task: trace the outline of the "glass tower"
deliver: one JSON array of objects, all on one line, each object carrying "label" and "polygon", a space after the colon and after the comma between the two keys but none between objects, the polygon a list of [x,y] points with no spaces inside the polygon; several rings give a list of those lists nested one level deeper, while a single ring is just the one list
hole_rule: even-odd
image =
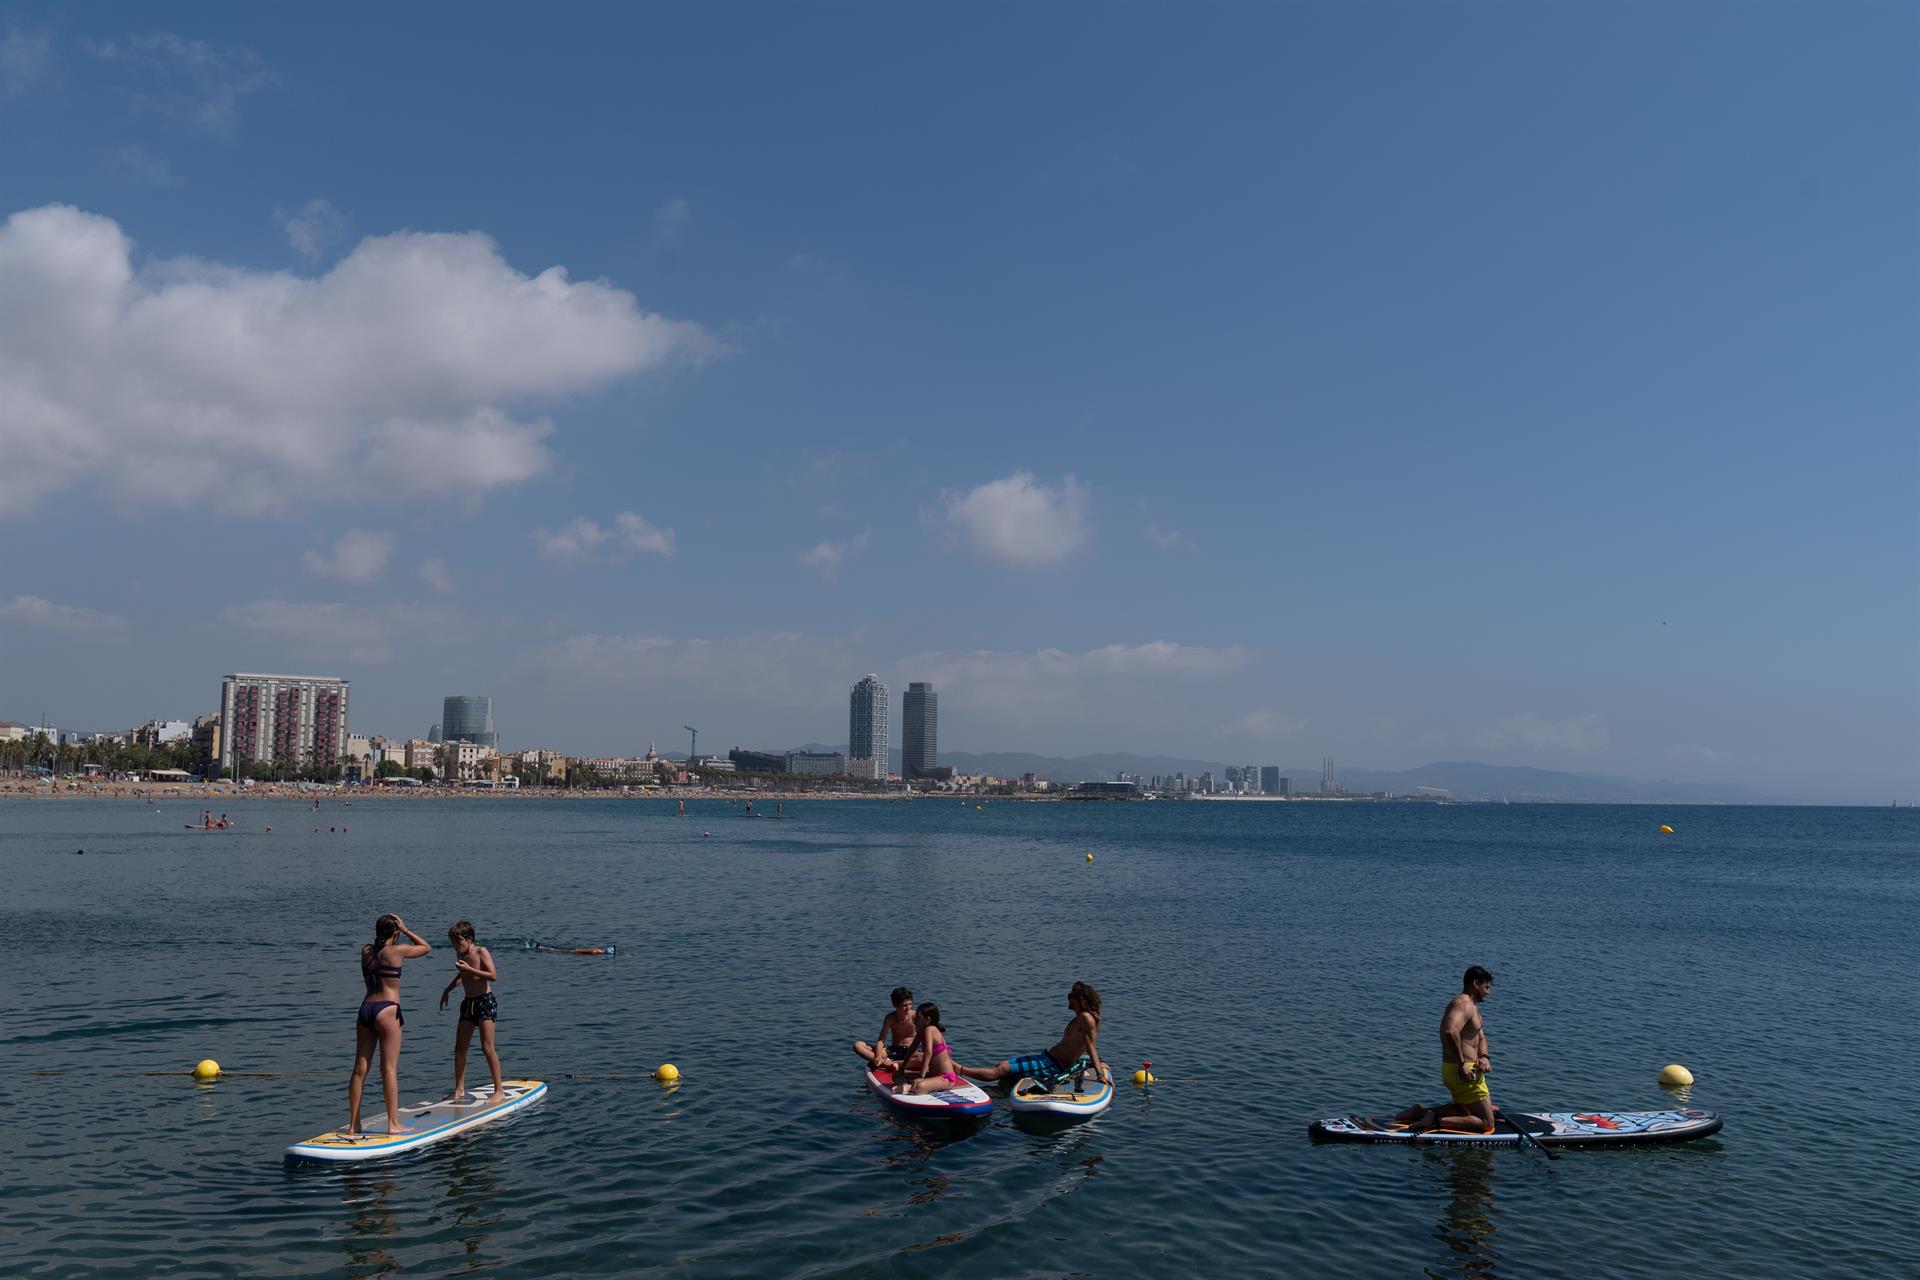
[{"label": "glass tower", "polygon": [[497,749],[497,737],[494,726],[490,697],[463,695],[444,697],[440,737],[443,742],[465,741],[491,749]]},{"label": "glass tower", "polygon": [[885,779],[889,759],[889,690],[875,674],[868,673],[851,688],[848,769],[854,777]]},{"label": "glass tower", "polygon": [[937,763],[937,696],[930,682],[911,682],[903,700],[903,775],[909,778],[931,774]]}]

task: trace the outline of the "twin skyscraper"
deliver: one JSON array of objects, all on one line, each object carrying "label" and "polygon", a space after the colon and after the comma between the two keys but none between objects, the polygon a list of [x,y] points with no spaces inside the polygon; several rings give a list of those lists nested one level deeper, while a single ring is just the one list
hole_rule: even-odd
[{"label": "twin skyscraper", "polygon": [[[888,774],[890,735],[890,698],[888,686],[871,672],[853,685],[850,693],[849,752],[848,769],[853,776],[881,780]],[[909,779],[937,776],[937,696],[930,682],[912,682],[903,700],[903,777]]]}]

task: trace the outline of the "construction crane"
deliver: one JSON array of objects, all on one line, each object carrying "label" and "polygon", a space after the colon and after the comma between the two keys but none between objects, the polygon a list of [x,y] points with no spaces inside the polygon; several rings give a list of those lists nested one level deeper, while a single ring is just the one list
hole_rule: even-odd
[{"label": "construction crane", "polygon": [[690,748],[688,758],[689,767],[693,766],[697,753],[697,740],[698,730],[692,726],[682,725],[690,734]]}]

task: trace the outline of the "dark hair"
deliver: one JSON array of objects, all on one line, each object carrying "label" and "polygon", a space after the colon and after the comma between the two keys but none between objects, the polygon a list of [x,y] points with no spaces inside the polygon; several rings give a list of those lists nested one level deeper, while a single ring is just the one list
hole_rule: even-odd
[{"label": "dark hair", "polygon": [[375,922],[374,940],[370,945],[363,947],[363,966],[371,966],[378,954],[399,931],[400,918],[396,915],[389,913],[381,916]]},{"label": "dark hair", "polygon": [[1469,967],[1465,972],[1463,979],[1463,990],[1467,987],[1478,982],[1492,983],[1493,975],[1485,968],[1477,964]]},{"label": "dark hair", "polygon": [[937,1003],[930,1001],[919,1005],[916,1012],[921,1021],[938,1029],[944,1034],[944,1027],[941,1022],[940,1013]]},{"label": "dark hair", "polygon": [[1083,981],[1076,981],[1070,990],[1069,999],[1077,1002],[1080,1009],[1093,1015],[1097,1023],[1101,1016],[1102,1001],[1099,993],[1094,987]]},{"label": "dark hair", "polygon": [[475,930],[470,921],[460,920],[449,929],[449,936],[456,939],[475,940]]},{"label": "dark hair", "polygon": [[913,992],[905,986],[900,986],[893,989],[890,995],[890,1005],[897,1006],[903,1002],[911,1002],[913,998]]}]

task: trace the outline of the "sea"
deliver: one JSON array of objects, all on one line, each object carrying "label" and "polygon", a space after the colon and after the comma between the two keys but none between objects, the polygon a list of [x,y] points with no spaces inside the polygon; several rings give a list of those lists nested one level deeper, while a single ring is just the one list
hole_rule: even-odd
[{"label": "sea", "polygon": [[[1029,803],[943,799],[770,803],[597,799],[339,799],[228,801],[233,830],[195,831],[201,801],[0,800],[0,936],[6,940],[0,1066],[11,1089],[0,1150],[0,1274],[19,1276],[333,1276],[1062,1277],[1066,1276],[1879,1277],[1920,1272],[1916,1083],[1920,1047],[1920,813],[1887,809],[1276,803]],[[346,1167],[287,1163],[285,1146],[343,1123],[363,944],[381,912],[400,912],[437,950],[405,967],[401,1094],[410,1102],[448,1090],[456,1014],[436,1002],[453,969],[446,927],[468,918],[498,960],[499,1042],[507,1075],[550,1081],[547,1098],[513,1117],[392,1162]],[[875,1036],[896,984],[938,1003],[957,1058],[986,1064],[1054,1042],[1076,979],[1103,994],[1102,1050],[1121,1083],[1110,1111],[1085,1123],[1033,1130],[1005,1109],[973,1128],[899,1119],[866,1090],[850,1042]],[[1439,1100],[1437,1022],[1468,964],[1496,974],[1485,1016],[1495,1102],[1514,1110],[1711,1108],[1726,1120],[1712,1139],[1652,1149],[1470,1150],[1313,1144],[1315,1118]],[[613,957],[530,952],[526,942],[614,948]],[[1697,1079],[1678,1092],[1656,1082],[1669,1062]],[[228,1074],[201,1084],[187,1073],[206,1057]]]}]

